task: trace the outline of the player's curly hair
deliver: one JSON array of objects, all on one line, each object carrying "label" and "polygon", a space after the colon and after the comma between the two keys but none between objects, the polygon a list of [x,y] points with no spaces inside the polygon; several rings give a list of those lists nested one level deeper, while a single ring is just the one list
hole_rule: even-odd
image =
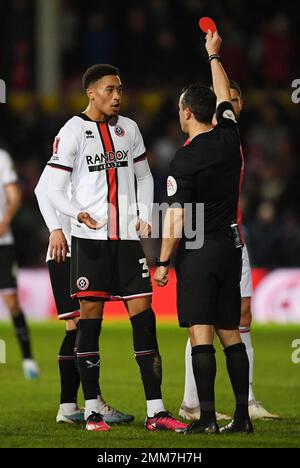
[{"label": "player's curly hair", "polygon": [[202,123],[206,124],[211,123],[216,107],[216,96],[212,90],[208,86],[204,86],[199,84],[192,84],[182,89],[182,97],[181,101],[184,109],[188,108],[194,115],[197,120]]},{"label": "player's curly hair", "polygon": [[119,76],[119,69],[116,67],[112,65],[108,64],[95,64],[87,69],[83,75],[82,80],[83,90],[87,90],[89,86],[93,83],[94,83],[103,77],[109,75],[115,75]]}]

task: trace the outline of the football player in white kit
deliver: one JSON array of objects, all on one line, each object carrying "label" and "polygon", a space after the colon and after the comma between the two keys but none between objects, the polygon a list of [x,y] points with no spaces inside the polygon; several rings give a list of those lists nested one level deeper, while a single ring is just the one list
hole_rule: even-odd
[{"label": "football player in white kit", "polygon": [[[187,425],[171,417],[164,407],[161,392],[162,373],[161,362],[156,335],[156,319],[151,306],[152,288],[147,261],[140,242],[139,231],[150,232],[153,191],[153,180],[146,157],[143,139],[137,125],[133,120],[119,115],[122,93],[122,86],[118,69],[110,65],[97,64],[89,68],[83,76],[83,85],[89,100],[88,106],[83,113],[70,119],[60,131],[55,140],[53,156],[48,164],[54,172],[49,181],[47,193],[50,201],[57,210],[71,218],[71,296],[80,299],[80,316],[77,354],[79,369],[85,400],[86,430],[106,431],[110,428],[103,420],[97,397],[99,374],[99,340],[104,304],[106,300],[121,300],[125,303],[132,326],[135,357],[140,369],[147,405],[146,429],[179,431],[185,429]],[[135,177],[145,183],[137,187],[137,196],[135,192]],[[71,201],[66,194],[66,188],[71,180]],[[122,343],[120,343],[120,360],[122,357]]]},{"label": "football player in white kit", "polygon": [[[76,361],[76,339],[78,335],[77,330],[80,312],[79,300],[70,298],[70,266],[71,244],[71,227],[70,218],[56,211],[49,202],[47,195],[49,177],[54,174],[50,166],[46,166],[35,189],[35,192],[42,215],[50,233],[48,250],[46,260],[49,271],[52,288],[59,319],[65,320],[66,332],[61,344],[58,357],[61,390],[60,395],[60,404],[56,419],[57,423],[75,423],[84,421],[84,412],[77,406],[77,395],[80,383],[79,371]],[[105,403],[99,387],[98,392],[99,407],[104,421],[109,424],[129,423],[135,418],[118,410]]]},{"label": "football player in white kit", "polygon": [[[252,285],[251,268],[247,248],[244,244],[242,258],[241,295],[241,313],[240,332],[242,341],[245,345],[249,361],[249,414],[252,419],[278,419],[280,416],[268,412],[259,401],[256,400],[253,389],[254,352],[251,339],[251,330],[250,330],[252,319],[251,307]],[[188,338],[185,353],[185,384],[183,400],[179,410],[179,415],[184,418],[190,420],[195,420],[200,418],[200,409],[196,385],[193,373],[191,353],[191,344]],[[236,115],[238,119],[243,106],[243,102],[241,88],[235,81],[231,80],[230,85],[231,101]],[[231,419],[228,415],[216,413],[218,419]]]},{"label": "football player in white kit", "polygon": [[17,182],[17,176],[10,156],[7,151],[0,149],[0,293],[10,313],[21,350],[23,359],[22,365],[24,376],[30,380],[38,378],[40,373],[37,364],[33,358],[32,353],[28,325],[24,314],[20,307],[17,292],[16,269],[17,269],[13,235],[10,226],[12,220],[19,208],[21,203],[21,192]]}]

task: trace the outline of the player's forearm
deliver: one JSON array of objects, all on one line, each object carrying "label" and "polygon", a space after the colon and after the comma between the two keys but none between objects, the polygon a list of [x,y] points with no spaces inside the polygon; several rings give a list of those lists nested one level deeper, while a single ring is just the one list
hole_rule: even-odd
[{"label": "player's forearm", "polygon": [[154,192],[154,184],[152,175],[151,174],[142,179],[137,179],[137,200],[139,211],[139,215],[141,219],[145,221],[150,225],[152,225],[152,212]]},{"label": "player's forearm", "polygon": [[2,220],[2,222],[7,223],[5,224],[10,224],[15,215],[19,209],[21,205],[22,199],[21,192],[20,188],[18,184],[11,184],[6,187],[7,203],[7,208]]},{"label": "player's forearm", "polygon": [[169,260],[174,250],[174,249],[182,235],[184,219],[184,210],[180,208],[173,209],[169,208],[167,211],[164,222],[163,231],[163,236],[160,255],[160,260],[165,261]]},{"label": "player's forearm", "polygon": [[35,194],[38,202],[39,208],[45,222],[50,233],[54,230],[62,228],[61,227],[61,226],[55,209],[48,200],[47,193],[39,190],[35,189]]},{"label": "player's forearm", "polygon": [[80,210],[75,206],[70,201],[67,196],[67,187],[69,183],[70,177],[69,173],[55,169],[51,169],[56,172],[53,177],[50,178],[48,185],[47,192],[47,196],[50,203],[56,209],[61,213],[66,215],[77,220],[77,215],[83,210]]},{"label": "player's forearm", "polygon": [[215,93],[217,97],[217,103],[224,101],[231,101],[230,92],[230,87],[229,80],[225,71],[221,63],[218,59],[212,59],[210,63],[212,75],[213,88]]}]

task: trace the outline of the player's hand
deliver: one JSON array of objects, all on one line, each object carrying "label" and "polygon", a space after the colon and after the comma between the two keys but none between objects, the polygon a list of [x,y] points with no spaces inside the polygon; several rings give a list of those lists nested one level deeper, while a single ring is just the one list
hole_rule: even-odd
[{"label": "player's hand", "polygon": [[151,225],[150,225],[142,219],[141,219],[137,222],[136,226],[136,230],[139,236],[140,237],[147,238],[151,236]]},{"label": "player's hand", "polygon": [[4,220],[0,221],[0,237],[6,234],[8,231],[10,227],[10,223],[6,221],[3,219]]},{"label": "player's hand", "polygon": [[84,224],[89,228],[95,230],[101,229],[106,223],[107,225],[107,220],[105,219],[98,222],[93,218],[86,212],[80,212],[77,217],[77,218],[79,222]]},{"label": "player's hand", "polygon": [[160,266],[161,267],[157,267],[157,268],[154,275],[154,279],[158,287],[163,287],[167,285],[168,281],[168,272],[169,268],[168,267]]},{"label": "player's hand", "polygon": [[209,29],[206,36],[206,43],[205,45],[208,55],[216,54],[219,55],[222,40],[217,31],[213,34]]},{"label": "player's hand", "polygon": [[62,229],[56,229],[51,232],[49,239],[49,247],[50,251],[49,252],[52,259],[59,263],[66,260],[69,249],[67,241],[65,236],[63,233]]}]

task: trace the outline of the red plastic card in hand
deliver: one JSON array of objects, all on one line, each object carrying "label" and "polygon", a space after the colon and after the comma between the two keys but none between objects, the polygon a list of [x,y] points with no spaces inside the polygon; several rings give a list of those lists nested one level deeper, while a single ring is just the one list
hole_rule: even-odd
[{"label": "red plastic card in hand", "polygon": [[216,24],[215,23],[211,18],[207,17],[201,17],[199,21],[199,26],[202,31],[206,33],[207,33],[208,30],[211,30],[212,34],[217,30]]}]

